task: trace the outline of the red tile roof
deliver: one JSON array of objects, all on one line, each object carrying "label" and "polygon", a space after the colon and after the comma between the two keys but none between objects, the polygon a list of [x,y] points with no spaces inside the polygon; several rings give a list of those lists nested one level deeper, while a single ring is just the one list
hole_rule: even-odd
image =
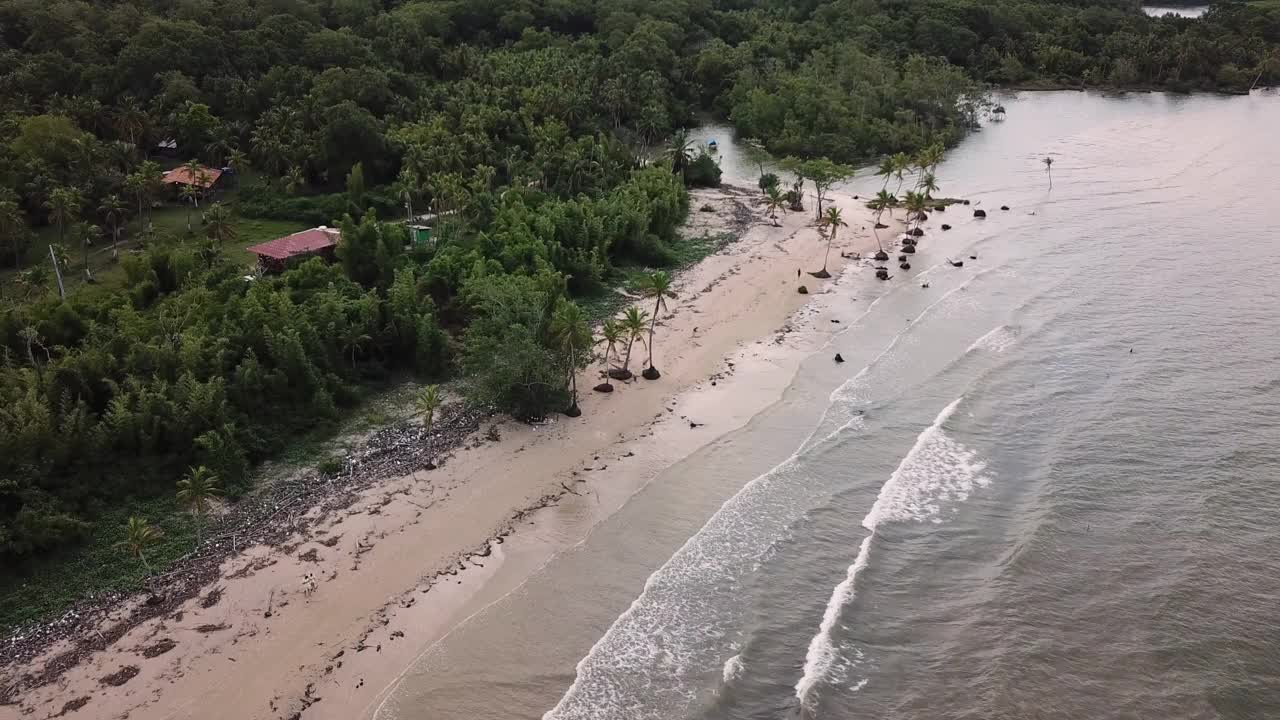
[{"label": "red tile roof", "polygon": [[339,230],[322,226],[302,231],[274,240],[247,248],[248,251],[257,255],[278,260],[283,260],[301,254],[310,253],[330,247],[335,247],[341,234]]},{"label": "red tile roof", "polygon": [[186,167],[181,166],[163,173],[163,183],[170,184],[195,185],[202,188],[208,188],[215,184],[223,172],[219,169],[201,166],[201,171],[198,177],[192,179]]}]

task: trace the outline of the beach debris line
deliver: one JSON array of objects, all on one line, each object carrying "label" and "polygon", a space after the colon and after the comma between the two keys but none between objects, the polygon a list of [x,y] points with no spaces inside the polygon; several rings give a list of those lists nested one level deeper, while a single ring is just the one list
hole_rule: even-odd
[{"label": "beach debris line", "polygon": [[[262,487],[259,491],[237,502],[215,523],[206,528],[210,534],[199,548],[161,574],[150,577],[141,592],[104,592],[76,604],[55,619],[17,629],[3,641],[5,650],[0,667],[27,665],[53,645],[63,641],[71,647],[9,686],[0,687],[0,704],[14,700],[19,692],[51,683],[94,653],[106,648],[143,622],[172,612],[222,578],[221,565],[253,545],[280,546],[298,532],[305,532],[312,521],[307,512],[316,506],[335,511],[352,505],[367,486],[386,478],[408,475],[420,468],[424,450],[421,427],[405,422],[378,430],[342,460],[340,470],[332,475],[314,469]],[[455,403],[440,408],[434,427],[433,449],[438,456],[464,445],[494,413],[491,409]],[[119,609],[128,609],[120,621],[107,622]],[[293,513],[295,523],[280,522],[281,513]],[[209,624],[196,630],[207,633],[223,627]],[[244,568],[246,575],[262,568],[255,565]],[[272,615],[270,606],[264,617]]]}]

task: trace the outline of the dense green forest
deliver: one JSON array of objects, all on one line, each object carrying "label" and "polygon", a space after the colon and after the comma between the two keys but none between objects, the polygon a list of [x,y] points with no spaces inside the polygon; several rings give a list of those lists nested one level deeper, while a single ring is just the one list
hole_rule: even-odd
[{"label": "dense green forest", "polygon": [[[1100,86],[1241,91],[1279,78],[1280,9],[1220,3],[1203,19],[1147,18],[1132,1],[852,0],[837,2],[762,0],[130,0],[0,0],[0,563],[0,583],[19,579],[43,558],[76,547],[103,512],[137,499],[169,492],[191,465],[208,467],[232,495],[246,490],[250,468],[301,432],[332,419],[378,384],[410,372],[426,379],[462,374],[475,398],[527,418],[566,408],[568,370],[586,358],[563,351],[563,319],[575,301],[601,294],[625,267],[669,267],[680,253],[679,224],[688,207],[686,184],[718,180],[690,155],[678,132],[703,112],[727,118],[774,153],[850,162],[957,140],[980,119],[987,85]],[[342,226],[338,263],[309,262],[281,275],[246,282],[243,240],[258,221]],[[159,209],[161,168],[189,161],[235,170],[225,205],[200,204],[201,225],[184,229],[181,219],[201,198],[184,196]],[[48,262],[50,251],[73,280],[116,242],[123,243],[97,284],[79,283],[62,301]],[[404,205],[442,213],[431,245],[412,245],[398,219]],[[157,143],[175,139],[177,156],[157,157]]]}]

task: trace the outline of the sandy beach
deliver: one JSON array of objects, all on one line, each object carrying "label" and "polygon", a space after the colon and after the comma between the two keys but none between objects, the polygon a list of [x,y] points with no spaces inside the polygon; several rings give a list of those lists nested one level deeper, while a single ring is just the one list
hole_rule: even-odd
[{"label": "sandy beach", "polygon": [[[756,204],[754,192],[727,188],[694,193],[686,236],[738,231],[736,241],[676,277],[677,297],[659,321],[655,362],[663,378],[619,383],[610,395],[588,390],[600,380],[598,363],[579,377],[583,415],[530,426],[506,421],[484,434],[499,441],[467,444],[438,469],[379,479],[352,504],[291,519],[300,530],[283,545],[250,547],[224,562],[218,579],[177,609],[131,628],[106,647],[34,687],[21,678],[38,675],[69,645],[50,646],[36,661],[3,668],[3,684],[17,687],[16,704],[0,706],[0,718],[368,718],[414,660],[466,618],[505,595],[556,553],[581,541],[583,523],[560,524],[564,512],[604,520],[661,471],[742,425],[779,398],[804,358],[821,349],[835,328],[822,316],[824,290],[839,281],[843,253],[874,253],[871,212],[850,196],[832,196],[848,223],[830,250],[830,281],[801,273],[820,269],[828,244],[814,224],[811,196],[807,212],[780,215],[776,228]],[[123,605],[95,631],[108,636],[141,595]],[[305,593],[302,577],[311,572],[318,580],[314,593]]]}]

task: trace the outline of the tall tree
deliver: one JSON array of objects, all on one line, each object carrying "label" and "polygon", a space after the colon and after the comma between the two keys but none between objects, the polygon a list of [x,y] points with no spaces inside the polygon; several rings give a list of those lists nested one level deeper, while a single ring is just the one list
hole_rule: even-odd
[{"label": "tall tree", "polygon": [[219,478],[206,466],[190,467],[188,474],[177,482],[176,500],[194,515],[196,528],[196,548],[201,545],[204,519],[214,500],[222,494]]},{"label": "tall tree", "polygon": [[791,163],[798,173],[811,182],[814,186],[817,200],[816,207],[816,219],[820,222],[823,216],[823,202],[830,189],[836,184],[852,178],[855,172],[854,167],[833,162],[827,158],[823,157],[799,162],[792,159]]},{"label": "tall tree", "polygon": [[66,231],[69,225],[76,220],[83,205],[83,200],[79,191],[74,188],[66,187],[62,187],[53,189],[45,207],[50,210],[50,216],[57,226],[61,243],[65,246],[66,240]]},{"label": "tall tree", "polygon": [[603,384],[599,385],[594,389],[606,392],[612,392],[613,388],[610,381],[614,368],[611,362],[611,357],[615,355],[619,343],[623,336],[623,328],[615,318],[607,318],[601,326],[601,337],[599,342],[605,346],[603,359],[605,368]]},{"label": "tall tree", "polygon": [[655,308],[650,319],[647,348],[648,352],[648,367],[642,372],[642,376],[650,380],[658,379],[660,375],[653,362],[655,352],[654,339],[654,333],[656,324],[660,311],[667,309],[666,298],[675,296],[672,287],[672,279],[666,271],[655,271],[643,277],[640,287],[645,296],[655,299]]},{"label": "tall tree", "polygon": [[567,370],[571,396],[571,403],[565,414],[571,417],[577,417],[582,414],[578,404],[576,377],[580,367],[579,354],[591,345],[591,331],[579,306],[570,300],[561,297],[552,317],[550,329],[551,335],[557,346],[565,355],[567,360]]},{"label": "tall tree", "polygon": [[148,575],[151,573],[151,567],[146,556],[147,549],[159,542],[163,535],[163,531],[153,526],[144,518],[130,516],[126,525],[124,539],[117,543],[117,547],[127,550],[130,555],[141,561]]},{"label": "tall tree", "polygon": [[827,245],[824,257],[824,264],[822,270],[818,273],[810,273],[817,277],[830,277],[827,267],[830,250],[840,228],[847,226],[847,223],[843,220],[840,209],[836,207],[829,207],[821,220],[821,224],[824,229],[827,236]]},{"label": "tall tree", "polygon": [[621,324],[627,339],[626,350],[622,367],[617,379],[626,380],[633,376],[629,369],[629,363],[634,343],[638,339],[642,340],[649,322],[649,313],[633,306],[626,309],[621,319]]},{"label": "tall tree", "polygon": [[97,210],[110,229],[112,237],[112,259],[116,258],[118,251],[119,236],[126,206],[123,200],[118,195],[112,194],[103,198]]},{"label": "tall tree", "polygon": [[442,399],[438,385],[432,384],[424,388],[415,399],[415,404],[418,414],[422,416],[424,427],[424,448],[427,454],[426,469],[430,470],[435,469],[432,438],[433,426],[436,412],[442,403]]}]

